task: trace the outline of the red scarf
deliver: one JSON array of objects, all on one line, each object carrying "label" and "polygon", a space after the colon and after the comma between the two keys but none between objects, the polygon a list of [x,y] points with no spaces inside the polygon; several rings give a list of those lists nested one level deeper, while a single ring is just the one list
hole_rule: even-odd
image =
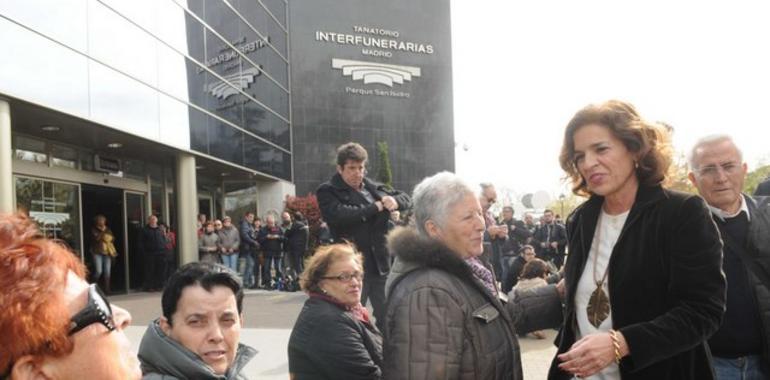
[{"label": "red scarf", "polygon": [[353,317],[359,321],[371,326],[370,318],[368,310],[363,306],[360,302],[353,306],[346,305],[340,302],[336,299],[330,296],[323,294],[312,292],[308,292],[310,297],[317,298],[333,304],[346,311],[352,314]]}]

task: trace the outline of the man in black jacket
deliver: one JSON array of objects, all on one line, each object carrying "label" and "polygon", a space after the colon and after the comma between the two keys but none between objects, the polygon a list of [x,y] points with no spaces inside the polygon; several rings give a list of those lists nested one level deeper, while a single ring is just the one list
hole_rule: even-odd
[{"label": "man in black jacket", "polygon": [[148,224],[141,230],[138,242],[138,251],[144,255],[144,262],[145,266],[143,286],[143,291],[159,291],[162,287],[162,273],[164,265],[164,254],[167,242],[165,235],[159,227],[157,215],[150,215],[148,219]]},{"label": "man in black jacket", "polygon": [[728,283],[726,309],[721,326],[708,342],[713,354],[715,371],[718,379],[770,379],[770,270],[770,206],[766,197],[752,197],[742,193],[748,166],[743,160],[741,152],[730,137],[725,135],[716,135],[703,138],[696,143],[691,152],[689,178],[709,205],[712,215],[724,242],[723,270]]},{"label": "man in black jacket", "polygon": [[537,256],[545,261],[550,261],[559,269],[563,265],[567,240],[566,228],[563,225],[555,223],[553,210],[545,209],[543,216],[543,225],[534,233],[533,240],[533,244],[537,250]]},{"label": "man in black jacket", "polygon": [[390,189],[384,185],[365,178],[365,171],[368,155],[365,149],[359,144],[351,142],[342,145],[337,150],[337,173],[327,182],[320,185],[316,193],[323,219],[327,221],[334,240],[338,242],[345,240],[352,242],[364,257],[364,270],[365,274],[361,302],[364,306],[370,297],[378,328],[383,328],[385,308],[385,283],[390,270],[391,261],[386,246],[385,236],[388,231],[388,222],[391,211],[408,209],[411,205],[411,198],[401,191]]}]

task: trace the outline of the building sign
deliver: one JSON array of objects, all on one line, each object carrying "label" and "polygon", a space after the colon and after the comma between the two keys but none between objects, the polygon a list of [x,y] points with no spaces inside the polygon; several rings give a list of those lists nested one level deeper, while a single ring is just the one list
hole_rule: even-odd
[{"label": "building sign", "polygon": [[94,164],[95,170],[108,173],[117,173],[121,171],[121,166],[119,160],[114,158],[110,158],[98,155],[94,155]]},{"label": "building sign", "polygon": [[[385,63],[363,60],[356,60],[334,57],[331,61],[332,70],[340,70],[342,75],[349,78],[354,82],[360,82],[364,87],[345,86],[345,93],[351,95],[362,95],[383,96],[399,98],[410,98],[411,94],[407,91],[398,91],[391,89],[396,85],[401,86],[422,74],[421,68],[416,66]],[[317,30],[315,34],[315,41],[325,43],[360,48],[360,55],[382,58],[392,59],[394,54],[405,53],[416,55],[432,55],[436,51],[431,43],[413,41],[402,39],[400,31],[381,28],[353,25],[351,33],[342,33]]]}]

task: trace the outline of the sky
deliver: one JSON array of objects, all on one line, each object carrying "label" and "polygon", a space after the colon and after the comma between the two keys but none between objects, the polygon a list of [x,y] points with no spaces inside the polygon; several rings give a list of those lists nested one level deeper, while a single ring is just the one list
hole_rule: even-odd
[{"label": "sky", "polygon": [[490,182],[519,194],[544,191],[554,198],[569,191],[558,163],[564,128],[575,112],[586,105],[612,99],[630,101],[645,119],[666,122],[674,127],[673,144],[678,153],[686,153],[699,137],[717,133],[729,133],[739,143],[750,171],[762,164],[770,164],[770,24],[767,20],[770,5],[761,1],[568,1],[543,0],[535,1],[451,0],[454,111],[456,172],[472,183]]}]

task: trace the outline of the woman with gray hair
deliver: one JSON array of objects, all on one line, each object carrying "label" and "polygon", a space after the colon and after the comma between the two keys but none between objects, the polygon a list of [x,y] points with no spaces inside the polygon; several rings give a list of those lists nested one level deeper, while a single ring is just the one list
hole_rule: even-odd
[{"label": "woman with gray hair", "polygon": [[[385,329],[383,375],[390,379],[523,379],[516,327],[526,327],[522,332],[559,324],[561,320],[549,321],[526,317],[537,314],[536,307],[541,297],[559,299],[555,286],[541,288],[514,304],[506,304],[500,300],[494,276],[488,265],[480,260],[485,225],[479,201],[470,186],[452,173],[442,172],[425,179],[414,189],[413,208],[416,227],[395,229],[389,236],[389,249],[396,259],[386,286],[388,301]],[[532,303],[532,309],[523,303]]]}]

